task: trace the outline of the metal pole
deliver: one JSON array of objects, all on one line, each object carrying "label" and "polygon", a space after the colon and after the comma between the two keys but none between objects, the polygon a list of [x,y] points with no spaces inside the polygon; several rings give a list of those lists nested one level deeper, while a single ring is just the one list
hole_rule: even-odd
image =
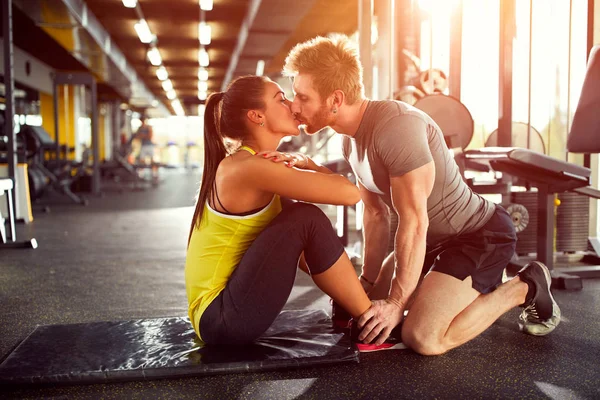
[{"label": "metal pole", "polygon": [[[571,72],[572,42],[572,20],[573,2],[574,1],[570,0],[569,7],[569,21],[568,44],[568,52],[569,50],[568,59],[568,68],[567,75],[568,73],[567,86],[567,125],[566,123],[567,131],[567,135],[570,130],[571,118]],[[567,148],[565,154],[565,159],[568,163],[569,157],[569,152]]]},{"label": "metal pole", "polygon": [[358,15],[359,37],[359,48],[360,60],[363,67],[363,81],[366,98],[373,98],[373,71],[372,60],[371,29],[373,9],[373,0],[358,0]]},{"label": "metal pole", "polygon": [[594,28],[595,6],[595,0],[588,0],[587,23],[587,56],[588,58],[594,45]]},{"label": "metal pole", "polygon": [[110,157],[111,160],[115,160],[117,155],[120,150],[120,128],[122,124],[121,121],[120,102],[114,100],[112,110],[113,108],[112,122],[113,120],[112,129],[113,130],[112,135],[113,140],[112,147],[112,153]]},{"label": "metal pole", "polygon": [[[4,71],[5,97],[5,134],[8,138],[7,147],[8,178],[12,180],[13,186],[13,190],[7,192],[9,206],[16,203],[17,182],[16,177],[16,168],[17,164],[16,149],[15,120],[14,119],[15,114],[14,95],[14,67],[12,9],[12,1],[3,1],[3,31]],[[11,240],[15,242],[14,225],[14,213],[9,209],[8,221],[11,234]]]},{"label": "metal pole", "polygon": [[93,154],[92,181],[92,194],[96,195],[100,195],[100,181],[99,158],[99,137],[97,93],[97,87],[95,79],[93,79],[89,85],[91,93],[92,111],[92,150]]},{"label": "metal pole", "polygon": [[528,127],[527,136],[527,149],[530,149],[531,145],[530,141],[531,129],[531,115],[532,83],[532,70],[533,54],[532,50],[533,46],[533,0],[530,0],[529,17],[529,41],[528,80],[528,114],[527,129]]},{"label": "metal pole", "polygon": [[[595,0],[588,0],[588,9],[587,13],[588,17],[587,22],[587,52],[586,56],[588,61],[592,49],[594,45],[594,30],[595,8]],[[588,154],[584,154],[584,166],[591,169],[591,156],[588,152]]]},{"label": "metal pole", "polygon": [[512,103],[513,51],[513,47],[515,16],[515,5],[514,0],[500,0],[500,40],[499,69],[500,73],[499,80],[499,110],[498,133],[498,145],[501,147],[512,147]]},{"label": "metal pole", "polygon": [[60,153],[59,142],[59,101],[58,97],[59,95],[58,86],[55,80],[53,80],[53,103],[54,107],[53,111],[54,117],[54,124],[55,132],[54,136],[55,140],[55,149],[56,153],[55,156],[58,161]]},{"label": "metal pole", "polygon": [[454,10],[452,20],[450,36],[450,54],[449,77],[449,94],[459,100],[461,97],[461,79],[462,57],[462,36],[463,14],[463,2],[459,1]]},{"label": "metal pole", "polygon": [[547,266],[551,270],[553,269],[554,239],[554,217],[554,194],[549,191],[547,185],[542,185],[538,187],[538,204],[537,251],[536,258]]}]

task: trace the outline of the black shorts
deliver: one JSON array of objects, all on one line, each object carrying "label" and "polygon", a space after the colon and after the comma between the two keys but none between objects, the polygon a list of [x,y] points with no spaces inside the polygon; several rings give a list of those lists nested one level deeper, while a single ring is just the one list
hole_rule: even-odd
[{"label": "black shorts", "polygon": [[431,270],[447,274],[462,280],[472,276],[472,287],[482,294],[492,292],[502,281],[503,271],[513,256],[515,251],[517,237],[511,217],[501,206],[496,205],[495,212],[487,223],[479,230],[466,234],[460,235],[452,239],[427,253],[424,272]]}]

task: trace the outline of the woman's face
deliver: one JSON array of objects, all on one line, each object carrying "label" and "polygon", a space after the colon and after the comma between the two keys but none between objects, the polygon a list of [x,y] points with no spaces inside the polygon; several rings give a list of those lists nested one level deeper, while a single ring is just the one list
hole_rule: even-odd
[{"label": "woman's face", "polygon": [[300,132],[298,128],[299,122],[294,116],[291,111],[291,103],[286,97],[281,87],[276,83],[268,80],[265,84],[265,91],[263,99],[265,104],[264,119],[266,129],[271,132],[280,133],[286,136],[298,136]]}]

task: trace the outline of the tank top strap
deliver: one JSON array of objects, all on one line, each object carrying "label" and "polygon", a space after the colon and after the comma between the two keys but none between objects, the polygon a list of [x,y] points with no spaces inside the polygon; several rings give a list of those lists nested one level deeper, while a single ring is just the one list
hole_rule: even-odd
[{"label": "tank top strap", "polygon": [[258,153],[255,150],[247,146],[244,145],[240,147],[240,150],[244,150],[247,151],[253,155],[255,155]]}]

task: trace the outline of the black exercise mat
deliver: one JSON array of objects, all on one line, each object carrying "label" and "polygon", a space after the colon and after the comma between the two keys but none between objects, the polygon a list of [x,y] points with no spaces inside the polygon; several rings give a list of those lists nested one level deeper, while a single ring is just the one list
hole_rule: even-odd
[{"label": "black exercise mat", "polygon": [[99,322],[80,324],[39,326],[0,364],[0,383],[9,384],[38,383],[97,383],[113,381],[157,379],[171,377],[196,376],[244,372],[252,372],[351,362],[358,362],[358,352],[352,348],[348,337],[332,331],[330,317],[322,310],[296,310],[282,312],[268,331],[254,344],[246,346],[206,346],[197,340],[188,318],[181,317],[112,322]]}]

